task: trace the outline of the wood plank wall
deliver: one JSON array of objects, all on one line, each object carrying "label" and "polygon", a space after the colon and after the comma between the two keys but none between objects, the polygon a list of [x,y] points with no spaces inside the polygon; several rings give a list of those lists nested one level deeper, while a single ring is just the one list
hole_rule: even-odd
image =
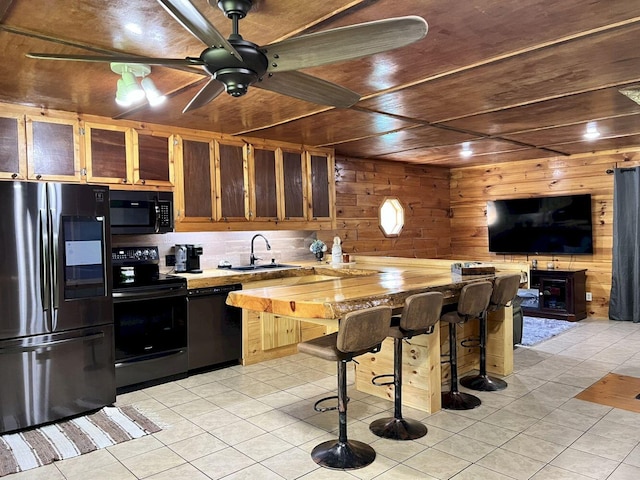
[{"label": "wood plank wall", "polygon": [[[487,261],[493,260],[529,262],[534,258],[538,259],[539,268],[546,268],[548,262],[552,262],[556,269],[587,268],[587,290],[593,293],[593,301],[586,304],[590,316],[607,318],[611,278],[613,209],[613,176],[606,173],[608,168],[640,166],[640,149],[622,152],[603,152],[587,155],[505,163],[483,166],[451,169],[451,258],[464,258]],[[486,222],[486,201],[496,199],[517,198],[546,195],[560,195],[590,192],[592,200],[594,255],[547,255],[525,256],[492,254],[488,252],[488,236]]]},{"label": "wood plank wall", "polygon": [[[334,235],[340,236],[343,242],[343,253],[375,255],[387,255],[423,258],[442,258],[450,255],[449,188],[449,170],[445,168],[385,161],[354,159],[336,156],[336,195],[337,227],[336,231],[318,231],[318,237],[324,241],[330,249]],[[385,237],[378,225],[379,208],[384,200],[390,197],[398,198],[405,210],[405,226],[400,236],[393,238]]]}]

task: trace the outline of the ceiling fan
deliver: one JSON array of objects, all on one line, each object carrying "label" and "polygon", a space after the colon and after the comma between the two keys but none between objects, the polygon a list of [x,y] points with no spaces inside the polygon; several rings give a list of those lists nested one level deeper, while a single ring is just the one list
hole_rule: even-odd
[{"label": "ceiling fan", "polygon": [[359,58],[404,46],[424,38],[428,29],[427,22],[419,16],[407,16],[368,22],[295,37],[264,46],[259,46],[242,38],[239,32],[239,20],[245,17],[253,5],[253,0],[207,0],[211,5],[216,4],[232,22],[232,32],[227,40],[189,0],[157,0],[187,31],[208,46],[198,57],[188,57],[181,59],[144,57],[129,55],[101,56],[83,55],[64,55],[41,53],[27,53],[28,57],[39,59],[175,66],[201,66],[212,76],[207,84],[195,95],[184,109],[183,113],[203,106],[213,100],[224,91],[235,97],[243,96],[251,85],[256,87],[319,104],[346,108],[356,103],[361,98],[358,94],[341,86],[301,72],[296,70]]}]

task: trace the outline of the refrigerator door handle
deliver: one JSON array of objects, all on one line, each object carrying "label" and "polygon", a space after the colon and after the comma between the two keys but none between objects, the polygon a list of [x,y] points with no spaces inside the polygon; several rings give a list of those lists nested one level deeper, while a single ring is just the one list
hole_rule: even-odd
[{"label": "refrigerator door handle", "polygon": [[[39,214],[40,255],[40,263],[39,268],[41,288],[40,293],[43,311],[48,321],[50,317],[50,307],[51,309],[49,290],[49,282],[50,278],[48,269],[49,261],[49,238],[46,214],[44,209],[40,209]],[[49,320],[48,325],[49,329],[51,329],[51,325]]]},{"label": "refrigerator door handle", "polygon": [[59,295],[58,274],[58,233],[54,227],[54,220],[56,213],[54,209],[49,209],[48,214],[48,219],[50,231],[50,246],[51,252],[50,271],[51,281],[50,279],[51,288],[50,288],[52,303],[51,317],[52,321],[52,331],[56,331],[59,304],[58,293]]},{"label": "refrigerator door handle", "polygon": [[110,296],[111,294],[109,290],[109,282],[107,282],[108,274],[108,263],[106,260],[108,257],[109,253],[107,250],[107,222],[105,222],[105,218],[102,216],[96,217],[96,219],[102,223],[102,233],[103,255],[103,263],[102,261],[103,268],[104,288],[104,296]]},{"label": "refrigerator door handle", "polygon": [[5,347],[0,346],[0,354],[12,351],[26,352],[39,350],[43,348],[74,342],[87,341],[104,338],[106,334],[102,331],[97,333],[93,333],[88,335],[71,337],[58,340],[54,340],[26,345],[21,344]]}]

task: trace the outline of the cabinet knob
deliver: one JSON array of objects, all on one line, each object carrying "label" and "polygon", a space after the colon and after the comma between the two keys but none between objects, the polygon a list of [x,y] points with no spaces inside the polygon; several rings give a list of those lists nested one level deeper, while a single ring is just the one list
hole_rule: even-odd
[{"label": "cabinet knob", "polygon": [[146,180],[142,179],[141,182],[144,186],[146,184]]},{"label": "cabinet knob", "polygon": [[127,179],[125,177],[123,180],[122,178],[122,183],[126,184],[127,183]]},{"label": "cabinet knob", "polygon": [[17,173],[13,173],[11,176],[12,179],[14,179],[18,177],[18,174]]},{"label": "cabinet knob", "polygon": [[37,180],[39,180],[43,177],[42,176],[41,174],[37,174],[36,177]]}]

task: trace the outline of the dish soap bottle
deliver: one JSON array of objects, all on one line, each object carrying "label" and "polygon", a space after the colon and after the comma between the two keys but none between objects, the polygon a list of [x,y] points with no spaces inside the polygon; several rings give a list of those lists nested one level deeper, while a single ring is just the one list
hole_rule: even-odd
[{"label": "dish soap bottle", "polygon": [[331,252],[332,258],[332,264],[338,264],[342,263],[342,252],[341,241],[340,237],[336,236],[335,236],[333,240],[333,244]]}]

